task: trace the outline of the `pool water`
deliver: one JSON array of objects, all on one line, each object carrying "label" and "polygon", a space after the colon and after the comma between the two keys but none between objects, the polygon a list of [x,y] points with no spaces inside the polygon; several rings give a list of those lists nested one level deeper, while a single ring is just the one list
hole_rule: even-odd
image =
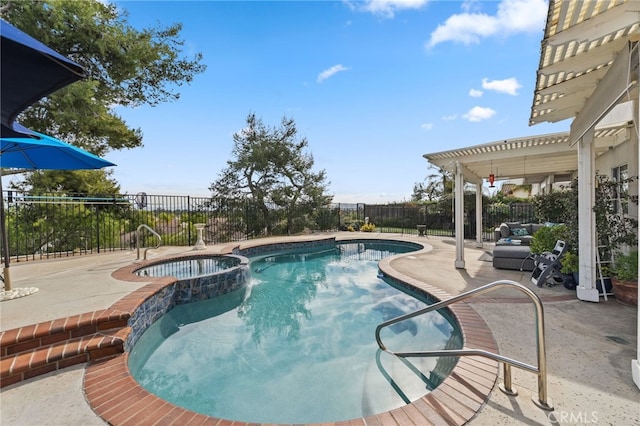
[{"label": "pool water", "polygon": [[[444,379],[455,363],[455,358],[415,358],[401,360],[379,350],[375,341],[375,327],[383,321],[426,306],[425,302],[397,289],[379,275],[377,265],[379,259],[402,250],[392,247],[340,244],[331,250],[306,253],[286,253],[255,258],[251,261],[252,280],[248,288],[205,301],[175,307],[147,330],[133,348],[129,360],[129,367],[136,380],[149,391],[182,407],[207,415],[246,422],[285,423],[331,422],[363,417],[393,409],[420,398]],[[461,347],[460,333],[446,317],[434,312],[396,324],[384,330],[381,337],[389,349],[399,351],[410,351]]]}]

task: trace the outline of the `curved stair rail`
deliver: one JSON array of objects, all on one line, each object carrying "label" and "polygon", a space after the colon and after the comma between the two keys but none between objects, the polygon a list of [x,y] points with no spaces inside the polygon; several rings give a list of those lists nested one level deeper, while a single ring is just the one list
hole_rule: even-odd
[{"label": "curved stair rail", "polygon": [[140,257],[140,253],[141,229],[145,228],[146,229],[156,236],[158,240],[158,244],[154,247],[148,247],[144,249],[143,256],[143,260],[146,260],[147,251],[150,249],[157,249],[162,243],[162,239],[160,235],[153,229],[149,226],[145,224],[142,224],[137,227],[136,232],[136,236],[137,258],[139,261]]},{"label": "curved stair rail", "polygon": [[[446,356],[480,356],[502,362],[504,367],[504,382],[499,388],[506,394],[513,396],[517,395],[517,391],[511,387],[511,365],[538,375],[538,398],[532,397],[533,402],[542,409],[551,411],[554,409],[547,397],[547,376],[544,325],[544,313],[542,303],[538,296],[528,288],[516,282],[509,280],[499,280],[443,301],[438,302],[420,310],[397,317],[379,324],[376,329],[376,340],[380,349],[399,357],[423,357]],[[386,327],[407,319],[446,307],[450,305],[494,290],[502,287],[516,288],[526,294],[532,301],[535,307],[536,325],[537,367],[497,354],[488,351],[476,349],[458,349],[415,352],[395,352],[388,350],[382,342],[379,331]]]}]

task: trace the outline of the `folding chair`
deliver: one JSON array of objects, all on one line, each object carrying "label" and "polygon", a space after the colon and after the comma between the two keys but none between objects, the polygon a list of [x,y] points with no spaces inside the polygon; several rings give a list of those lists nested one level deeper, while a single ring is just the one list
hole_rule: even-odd
[{"label": "folding chair", "polygon": [[[553,250],[550,252],[543,252],[542,254],[534,256],[534,261],[535,267],[532,273],[531,282],[541,288],[546,282],[547,286],[553,286],[564,281],[560,272],[561,266],[561,258],[567,249],[565,241],[557,240]],[[547,282],[553,278],[553,283],[547,283]]]}]

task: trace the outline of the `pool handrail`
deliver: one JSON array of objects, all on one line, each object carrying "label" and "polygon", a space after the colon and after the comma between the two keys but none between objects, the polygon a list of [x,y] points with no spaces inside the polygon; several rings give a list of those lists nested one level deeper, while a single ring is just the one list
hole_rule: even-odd
[{"label": "pool handrail", "polygon": [[137,260],[141,259],[140,258],[140,232],[142,228],[146,229],[156,236],[158,240],[158,244],[154,247],[146,247],[143,253],[143,260],[146,260],[147,251],[150,249],[155,249],[159,248],[162,243],[162,237],[153,229],[149,226],[145,224],[142,224],[137,227],[136,232],[136,240],[137,256]]},{"label": "pool handrail", "polygon": [[[541,300],[538,295],[522,284],[509,280],[499,280],[442,301],[438,302],[416,311],[386,321],[378,325],[375,333],[377,343],[381,350],[399,357],[423,357],[446,356],[480,356],[495,360],[503,363],[504,383],[499,388],[506,394],[513,396],[517,395],[517,391],[511,385],[511,365],[538,374],[538,399],[532,398],[533,402],[542,409],[552,411],[553,407],[547,396],[547,378],[546,355],[544,328],[544,312]],[[494,290],[502,287],[516,288],[526,294],[532,301],[535,307],[536,327],[537,367],[488,351],[477,349],[457,349],[414,352],[395,352],[388,350],[382,342],[380,335],[381,329],[407,319],[446,307],[450,305]]]}]

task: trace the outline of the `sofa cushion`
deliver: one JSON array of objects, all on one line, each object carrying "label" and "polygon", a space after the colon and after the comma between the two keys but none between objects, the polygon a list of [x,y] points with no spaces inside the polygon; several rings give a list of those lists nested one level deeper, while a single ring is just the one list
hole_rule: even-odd
[{"label": "sofa cushion", "polygon": [[505,223],[502,223],[500,226],[500,233],[502,238],[508,238],[511,233],[510,227]]},{"label": "sofa cushion", "polygon": [[511,228],[511,232],[514,236],[519,237],[530,235],[530,233],[528,229],[524,227],[517,227],[515,228]]},{"label": "sofa cushion", "polygon": [[506,222],[506,225],[511,229],[515,228],[522,227],[522,226],[521,222]]},{"label": "sofa cushion", "polygon": [[532,224],[532,231],[531,233],[532,235],[540,229],[546,226],[545,224]]},{"label": "sofa cushion", "polygon": [[526,235],[528,236],[518,237],[520,240],[522,245],[530,245],[533,238],[533,236],[531,235]]}]

